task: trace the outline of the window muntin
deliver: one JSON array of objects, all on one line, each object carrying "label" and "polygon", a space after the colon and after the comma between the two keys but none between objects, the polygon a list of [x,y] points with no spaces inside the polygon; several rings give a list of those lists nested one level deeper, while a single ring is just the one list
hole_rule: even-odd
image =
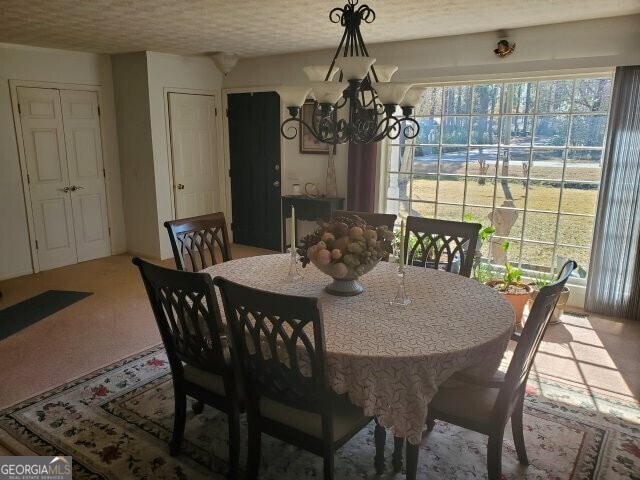
[{"label": "window muntin", "polygon": [[385,211],[405,216],[409,214],[456,220],[469,218],[497,228],[494,238],[483,246],[483,256],[493,263],[502,241],[509,241],[509,261],[531,271],[553,271],[567,257],[575,258],[583,269],[587,270],[601,174],[601,168],[612,82],[611,76],[602,75],[591,77],[429,86],[414,114],[420,125],[419,137],[410,141],[401,137],[387,146]]}]

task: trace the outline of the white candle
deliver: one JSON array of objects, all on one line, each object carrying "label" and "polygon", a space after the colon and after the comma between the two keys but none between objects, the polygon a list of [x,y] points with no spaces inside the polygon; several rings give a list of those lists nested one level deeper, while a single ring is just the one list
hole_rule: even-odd
[{"label": "white candle", "polygon": [[399,267],[401,271],[404,267],[405,259],[404,235],[404,220],[401,220],[400,232],[399,263]]},{"label": "white candle", "polygon": [[295,224],[296,220],[295,219],[295,208],[293,205],[291,208],[291,215],[290,236],[290,242],[292,251],[295,251],[296,247],[296,241]]}]

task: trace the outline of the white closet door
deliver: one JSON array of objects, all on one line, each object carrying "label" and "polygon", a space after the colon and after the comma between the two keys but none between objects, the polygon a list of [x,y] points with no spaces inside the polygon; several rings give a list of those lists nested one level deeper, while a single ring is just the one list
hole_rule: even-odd
[{"label": "white closet door", "polygon": [[169,106],[172,160],[173,168],[176,218],[183,218],[211,213],[219,210],[218,177],[216,155],[215,101],[213,96],[187,94],[169,93]]},{"label": "white closet door", "polygon": [[64,124],[64,130],[74,223],[76,247],[78,261],[84,261],[110,255],[110,248],[100,129],[97,92],[87,91],[60,90],[60,94]]},{"label": "white closet door", "polygon": [[77,260],[71,197],[65,190],[69,187],[69,182],[61,106],[58,90],[50,89],[17,87],[26,162],[37,246],[37,252],[39,268],[44,270],[73,263]]}]

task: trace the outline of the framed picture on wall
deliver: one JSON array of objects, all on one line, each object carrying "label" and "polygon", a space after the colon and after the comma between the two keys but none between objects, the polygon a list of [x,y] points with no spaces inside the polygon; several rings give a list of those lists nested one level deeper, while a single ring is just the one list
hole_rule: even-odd
[{"label": "framed picture on wall", "polygon": [[[317,141],[308,131],[305,127],[301,126],[299,133],[300,141],[300,153],[307,154],[328,154],[330,145],[328,144]],[[301,114],[302,120],[309,125],[312,125],[312,117],[314,109],[314,101],[307,101],[302,105]]]}]

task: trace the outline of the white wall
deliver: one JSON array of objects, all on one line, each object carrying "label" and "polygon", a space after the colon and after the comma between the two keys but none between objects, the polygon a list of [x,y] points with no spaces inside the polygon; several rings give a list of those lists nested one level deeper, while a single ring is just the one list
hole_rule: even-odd
[{"label": "white wall", "polygon": [[111,69],[110,56],[5,44],[0,44],[0,224],[4,225],[0,232],[0,279],[32,273],[33,269],[29,245],[29,235],[14,122],[10,98],[9,80],[66,83],[72,88],[72,84],[101,86],[101,119],[104,137],[102,141],[105,168],[107,172],[106,182],[112,253],[120,253],[126,250],[123,210],[121,193]]},{"label": "white wall", "polygon": [[[157,204],[157,222],[160,233],[160,258],[173,257],[167,233],[163,225],[165,221],[174,219],[169,142],[167,123],[167,93],[172,91],[215,94],[218,111],[218,120],[222,115],[220,92],[222,76],[211,59],[203,57],[188,57],[152,52],[147,52],[149,102],[155,179],[155,193]],[[221,124],[219,120],[216,138],[220,162],[222,162],[222,145]],[[223,209],[225,194],[225,181],[221,178],[218,201],[219,209]],[[217,168],[221,174],[227,170]]]},{"label": "white wall", "polygon": [[147,60],[145,51],[127,54],[115,55],[112,58],[120,157],[122,172],[122,180],[123,202],[125,206],[125,214],[127,249],[129,253],[158,259],[160,252],[159,229],[157,223],[157,207],[150,119],[149,90],[147,76]]},{"label": "white wall", "polygon": [[[620,65],[640,64],[640,15],[635,15],[510,30],[509,40],[517,43],[516,52],[509,57],[499,58],[493,52],[498,39],[494,32],[380,44],[374,44],[376,23],[362,26],[363,37],[368,46],[370,55],[380,63],[399,65],[394,81],[428,82],[486,78],[546,75],[580,69],[602,69]],[[257,88],[267,85],[307,85],[307,80],[301,68],[307,65],[328,64],[335,50],[320,51],[269,57],[242,59],[224,81],[224,89]],[[300,183],[311,181],[317,183],[324,190],[326,159],[318,155],[302,155],[298,153],[298,138],[285,142],[283,150],[283,193],[289,193],[294,178],[298,178]],[[336,160],[339,196],[346,196],[347,148],[339,148]],[[283,119],[288,113],[283,109]],[[336,47],[339,39],[336,34]]]}]

